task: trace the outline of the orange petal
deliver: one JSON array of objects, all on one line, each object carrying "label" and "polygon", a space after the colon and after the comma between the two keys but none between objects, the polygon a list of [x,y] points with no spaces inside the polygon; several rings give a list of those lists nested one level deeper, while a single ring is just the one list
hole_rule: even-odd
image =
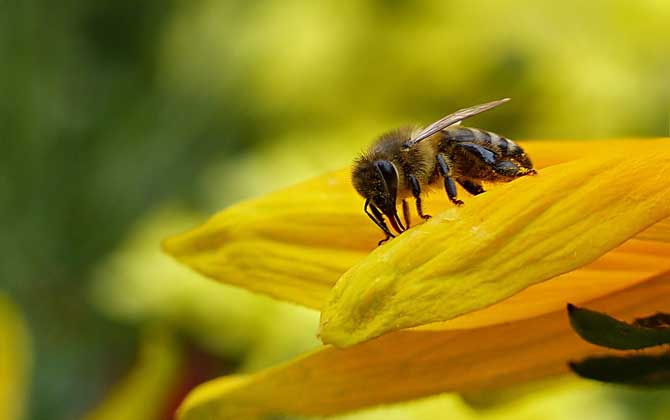
[{"label": "orange petal", "polygon": [[[464,392],[499,388],[568,372],[566,362],[609,351],[584,342],[570,328],[566,311],[562,309],[548,314],[505,324],[462,330],[423,331],[415,330],[398,331],[347,349],[338,349],[328,346],[283,365],[248,376],[225,377],[201,385],[190,394],[179,409],[180,420],[192,420],[205,418],[242,419],[258,415],[281,413],[308,416],[332,415],[374,405],[402,401],[443,392]],[[645,315],[652,311],[670,311],[670,276],[665,274],[616,293],[588,302],[588,307],[624,319]]]}]

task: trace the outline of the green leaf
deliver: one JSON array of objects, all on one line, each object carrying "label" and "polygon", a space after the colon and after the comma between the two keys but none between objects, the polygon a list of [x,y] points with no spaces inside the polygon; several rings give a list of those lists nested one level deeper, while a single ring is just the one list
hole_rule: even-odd
[{"label": "green leaf", "polygon": [[670,314],[662,313],[660,312],[648,317],[638,318],[633,322],[633,325],[649,328],[670,328]]},{"label": "green leaf", "polygon": [[658,314],[648,318],[637,319],[633,324],[626,323],[599,312],[577,307],[569,303],[567,308],[572,326],[577,333],[586,341],[598,345],[619,350],[640,349],[670,343],[670,328],[664,327],[662,320],[668,315]]},{"label": "green leaf", "polygon": [[640,355],[638,356],[611,356],[587,358],[580,362],[574,362],[569,364],[570,368],[579,376],[604,382],[633,385],[654,386],[670,386],[670,355],[650,356],[652,355]]}]

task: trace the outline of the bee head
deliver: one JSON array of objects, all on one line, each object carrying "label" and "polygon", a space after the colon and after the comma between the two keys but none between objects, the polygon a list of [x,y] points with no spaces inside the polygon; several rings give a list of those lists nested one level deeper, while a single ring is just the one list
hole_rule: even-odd
[{"label": "bee head", "polygon": [[399,221],[396,206],[396,201],[399,179],[397,170],[393,163],[387,160],[379,159],[372,159],[364,156],[355,162],[352,173],[352,182],[355,188],[361,196],[369,200],[371,204],[378,208],[383,214],[387,216],[392,225],[396,228],[396,221]]}]

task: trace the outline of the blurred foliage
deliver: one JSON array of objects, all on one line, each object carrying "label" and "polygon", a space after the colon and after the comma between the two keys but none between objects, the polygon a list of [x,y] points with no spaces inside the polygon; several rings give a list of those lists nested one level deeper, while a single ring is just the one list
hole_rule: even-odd
[{"label": "blurred foliage", "polygon": [[0,110],[2,153],[0,157],[0,190],[3,234],[0,238],[2,284],[24,308],[35,335],[37,366],[30,407],[35,418],[74,418],[86,409],[131,362],[135,333],[125,325],[109,322],[86,303],[84,287],[97,260],[119,242],[129,223],[157,202],[174,195],[188,197],[193,177],[216,153],[233,153],[241,148],[238,140],[229,140],[239,120],[217,108],[222,105],[209,96],[172,92],[160,86],[157,76],[161,67],[158,50],[164,26],[176,10],[175,2],[151,1],[140,4],[128,1],[110,2],[67,1],[63,3],[5,1],[0,4],[0,42],[4,58],[0,83],[3,99]]},{"label": "blurred foliage", "polygon": [[[20,306],[34,335],[35,363],[29,407],[30,418],[76,418],[91,409],[130,368],[138,343],[138,332],[144,323],[161,321],[184,336],[184,340],[224,361],[222,369],[253,369],[281,360],[311,345],[313,315],[199,279],[159,256],[155,239],[229,203],[347,163],[358,150],[380,132],[403,123],[429,122],[457,108],[504,96],[513,97],[513,103],[472,122],[516,138],[653,136],[668,135],[670,54],[670,4],[663,1],[548,1],[514,0],[461,2],[429,0],[414,2],[398,0],[312,2],[307,0],[268,1],[152,0],[141,2],[68,0],[58,3],[4,0],[0,2],[0,94],[0,215],[2,219],[0,285]],[[639,400],[631,396],[626,404],[633,416]],[[185,210],[166,210],[168,201]],[[285,325],[296,326],[285,336]]]}]

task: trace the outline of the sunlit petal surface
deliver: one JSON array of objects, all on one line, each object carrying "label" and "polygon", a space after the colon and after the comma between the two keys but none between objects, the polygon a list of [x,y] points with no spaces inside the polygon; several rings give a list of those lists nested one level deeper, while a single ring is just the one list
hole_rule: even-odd
[{"label": "sunlit petal surface", "polygon": [[553,278],[549,281],[538,283],[506,299],[486,308],[465,314],[448,321],[429,324],[417,328],[426,329],[456,329],[483,326],[518,320],[563,309],[568,301],[576,304],[586,302],[601,296],[620,290],[666,271],[670,269],[670,248],[669,244],[635,240],[630,240],[599,258],[595,261],[581,268]]},{"label": "sunlit petal surface", "polygon": [[[567,373],[567,362],[588,356],[603,354],[608,351],[585,342],[571,330],[565,308],[547,314],[500,325],[458,330],[398,331],[347,349],[339,349],[328,346],[289,363],[248,376],[227,377],[205,383],[192,392],[180,408],[180,418],[184,420],[207,419],[243,419],[262,414],[283,413],[302,415],[330,415],[379,404],[401,401],[448,391],[462,392],[501,388],[535,379]],[[670,310],[670,277],[666,274],[640,283],[626,289],[588,302],[588,307],[625,319],[647,315],[650,307],[663,312]]]},{"label": "sunlit petal surface", "polygon": [[524,177],[488,193],[473,198],[468,205],[446,211],[375,251],[341,277],[335,286],[321,317],[321,336],[324,342],[346,346],[395,330],[453,318],[499,301],[531,285],[573,270],[591,262],[646,228],[670,215],[670,187],[666,181],[670,175],[670,146],[650,153],[645,151],[634,155],[612,154],[555,165],[540,171],[538,177]]},{"label": "sunlit petal surface", "polygon": [[[240,203],[220,212],[203,225],[192,230],[165,240],[163,246],[167,252],[183,263],[211,278],[313,308],[321,308],[338,278],[375,248],[382,234],[362,212],[363,201],[351,187],[349,169],[343,169],[268,195]],[[640,152],[666,149],[669,143],[667,139],[652,140],[588,141],[536,141],[523,144],[538,168],[587,156],[617,153],[635,154]],[[670,237],[670,222],[664,221],[641,233],[639,237],[656,241],[668,241]],[[430,194],[425,201],[428,212],[433,214],[453,208],[440,191]],[[622,185],[636,184],[634,180],[621,178]],[[472,197],[463,196],[467,208],[472,202]]]}]

